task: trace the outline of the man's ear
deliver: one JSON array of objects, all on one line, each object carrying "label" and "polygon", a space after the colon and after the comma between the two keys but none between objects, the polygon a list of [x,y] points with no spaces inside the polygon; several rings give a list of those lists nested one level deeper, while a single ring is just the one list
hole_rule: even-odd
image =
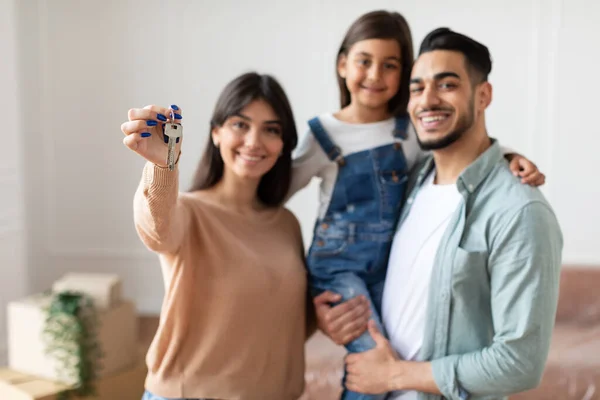
[{"label": "man's ear", "polygon": [[338,58],[337,66],[337,70],[338,74],[342,79],[346,79],[346,75],[347,57],[345,54],[340,54]]},{"label": "man's ear", "polygon": [[493,89],[490,83],[486,81],[480,84],[478,88],[478,106],[477,104],[478,111],[483,112],[491,104],[493,95]]}]

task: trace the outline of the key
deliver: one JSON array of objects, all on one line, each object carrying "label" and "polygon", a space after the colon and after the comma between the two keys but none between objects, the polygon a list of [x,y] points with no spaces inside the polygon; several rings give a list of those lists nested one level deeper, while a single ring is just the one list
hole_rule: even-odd
[{"label": "key", "polygon": [[174,116],[171,110],[171,120],[165,123],[164,135],[167,142],[168,147],[168,151],[166,163],[170,171],[173,171],[175,167],[175,159],[176,157],[175,152],[176,142],[177,144],[182,136],[182,125],[174,122]]}]

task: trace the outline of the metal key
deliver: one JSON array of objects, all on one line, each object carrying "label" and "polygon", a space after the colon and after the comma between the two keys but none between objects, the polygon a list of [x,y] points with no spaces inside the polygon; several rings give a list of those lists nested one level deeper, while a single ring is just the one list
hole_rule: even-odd
[{"label": "metal key", "polygon": [[174,114],[171,110],[171,120],[165,123],[164,136],[165,134],[165,140],[167,140],[168,149],[168,153],[166,162],[170,171],[173,171],[175,167],[175,149],[176,145],[180,140],[182,136],[182,125],[174,122]]}]

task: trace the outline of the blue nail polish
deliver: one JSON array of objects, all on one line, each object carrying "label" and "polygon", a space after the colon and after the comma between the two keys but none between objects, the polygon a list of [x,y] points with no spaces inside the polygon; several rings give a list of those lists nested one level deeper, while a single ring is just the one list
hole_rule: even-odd
[{"label": "blue nail polish", "polygon": [[171,109],[175,110],[179,110],[178,106],[174,105],[169,106],[171,107]]},{"label": "blue nail polish", "polygon": [[141,137],[150,137],[151,135],[151,133],[147,132],[145,132],[141,134]]},{"label": "blue nail polish", "polygon": [[156,126],[158,123],[156,121],[152,120],[147,120],[146,122],[148,126]]},{"label": "blue nail polish", "polygon": [[174,118],[177,119],[182,119],[182,116],[180,114],[174,113]]},{"label": "blue nail polish", "polygon": [[179,143],[180,138],[178,138],[180,137],[176,138],[176,143]]},{"label": "blue nail polish", "polygon": [[157,119],[164,122],[168,119],[164,116],[165,115],[160,114],[157,114]]}]

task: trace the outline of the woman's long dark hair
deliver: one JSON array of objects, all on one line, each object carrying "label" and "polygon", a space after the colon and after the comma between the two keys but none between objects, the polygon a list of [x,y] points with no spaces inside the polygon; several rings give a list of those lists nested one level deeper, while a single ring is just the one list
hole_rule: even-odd
[{"label": "woman's long dark hair", "polygon": [[271,106],[281,122],[282,130],[283,150],[275,165],[262,177],[258,187],[257,194],[261,202],[268,206],[277,206],[282,204],[289,189],[291,179],[292,153],[297,144],[297,133],[293,113],[286,94],[276,79],[269,75],[262,75],[255,72],[250,72],[237,77],[225,87],[217,101],[211,120],[207,144],[202,158],[197,169],[190,191],[194,191],[211,188],[222,179],[224,171],[224,163],[219,150],[213,143],[211,131],[215,128],[221,127],[227,119],[241,112],[243,108],[256,100],[264,100]]},{"label": "woman's long dark hair", "polygon": [[337,69],[341,56],[347,56],[352,46],[357,42],[370,39],[394,39],[398,42],[401,52],[401,73],[399,89],[397,93],[389,102],[389,110],[391,114],[398,116],[406,116],[409,97],[409,86],[414,57],[412,35],[406,19],[400,13],[379,10],[367,13],[361,16],[350,26],[338,51],[336,62],[336,73],[340,92],[341,109],[347,106],[351,103],[351,96],[344,79],[337,73]]}]

